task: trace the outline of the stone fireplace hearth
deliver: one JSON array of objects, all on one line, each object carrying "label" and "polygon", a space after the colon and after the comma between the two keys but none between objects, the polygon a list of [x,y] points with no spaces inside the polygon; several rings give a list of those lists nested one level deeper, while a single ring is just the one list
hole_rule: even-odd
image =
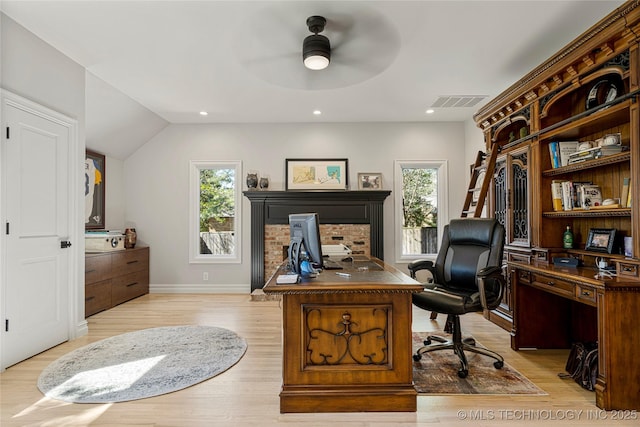
[{"label": "stone fireplace hearth", "polygon": [[283,247],[289,244],[288,214],[294,213],[317,212],[319,216],[322,240],[322,244],[344,244],[350,247],[355,253],[369,255],[384,260],[383,229],[383,203],[391,191],[245,191],[244,195],[251,201],[251,291],[262,288],[268,278],[283,260]]}]

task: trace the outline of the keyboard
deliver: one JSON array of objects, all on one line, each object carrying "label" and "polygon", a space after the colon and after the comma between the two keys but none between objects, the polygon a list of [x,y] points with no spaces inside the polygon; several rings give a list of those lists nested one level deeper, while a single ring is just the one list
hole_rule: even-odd
[{"label": "keyboard", "polygon": [[343,269],[342,265],[339,263],[335,261],[325,258],[323,260],[323,268],[327,270],[339,270]]}]

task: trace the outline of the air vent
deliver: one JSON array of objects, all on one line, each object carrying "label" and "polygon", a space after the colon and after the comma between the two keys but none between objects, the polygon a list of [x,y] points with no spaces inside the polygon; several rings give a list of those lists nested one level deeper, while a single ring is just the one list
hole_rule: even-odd
[{"label": "air vent", "polygon": [[431,108],[464,108],[473,107],[486,98],[488,96],[461,95],[456,95],[454,96],[440,96],[431,106]]}]

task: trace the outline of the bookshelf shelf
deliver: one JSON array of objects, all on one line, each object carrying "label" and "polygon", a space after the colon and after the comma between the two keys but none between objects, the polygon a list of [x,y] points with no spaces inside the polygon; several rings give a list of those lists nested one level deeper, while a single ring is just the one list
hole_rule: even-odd
[{"label": "bookshelf shelf", "polygon": [[596,159],[573,164],[552,169],[547,169],[542,172],[542,176],[549,177],[575,173],[576,172],[593,168],[598,168],[606,165],[627,162],[629,162],[631,158],[631,153],[628,151],[607,156]]},{"label": "bookshelf shelf", "polygon": [[597,209],[562,211],[553,211],[543,212],[542,216],[546,218],[568,218],[566,217],[577,218],[602,217],[631,217],[631,208],[625,208],[609,209],[599,208]]}]

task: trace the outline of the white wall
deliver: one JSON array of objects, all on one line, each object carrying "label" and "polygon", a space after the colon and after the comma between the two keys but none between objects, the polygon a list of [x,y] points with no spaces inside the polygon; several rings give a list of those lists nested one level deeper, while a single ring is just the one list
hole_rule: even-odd
[{"label": "white wall", "polygon": [[[2,88],[77,120],[77,132],[78,150],[76,167],[78,175],[77,182],[84,182],[85,120],[85,71],[82,67],[3,14],[0,14],[1,40],[1,77],[0,84]],[[71,318],[77,328],[76,336],[86,332],[84,318],[84,225],[80,223],[70,236],[73,245],[70,249],[76,261],[76,273],[71,282],[77,286]],[[84,201],[83,187],[79,185],[75,200]],[[78,218],[84,218],[84,205],[76,204]]]},{"label": "white wall", "polygon": [[105,229],[110,230],[119,230],[123,231],[126,227],[124,216],[125,216],[125,199],[124,190],[125,188],[123,167],[125,166],[123,161],[106,155],[105,160]]},{"label": "white wall", "polygon": [[[476,123],[471,119],[464,122],[465,134],[465,155],[466,163],[469,165],[474,164],[478,151],[485,151],[486,149],[484,139],[484,135],[481,129],[477,127]],[[470,178],[469,170],[467,167],[467,178]]]},{"label": "white wall", "polygon": [[[465,131],[462,123],[356,123],[350,124],[237,124],[215,125],[170,125],[124,161],[125,203],[125,221],[136,226],[139,240],[150,244],[151,285],[175,284],[193,290],[197,284],[204,291],[235,288],[249,292],[250,274],[250,203],[243,197],[242,230],[242,264],[189,265],[188,260],[188,160],[243,160],[243,190],[246,171],[257,170],[260,176],[269,176],[272,190],[284,190],[284,170],[286,158],[347,158],[349,162],[349,178],[352,188],[357,188],[355,181],[358,172],[382,172],[385,189],[393,189],[393,160],[447,160],[449,167],[449,211],[452,218],[460,215],[467,185],[465,172],[468,168],[465,153]],[[393,193],[385,203],[385,261],[393,261],[394,247]],[[209,271],[210,281],[202,282],[202,271]]]}]

